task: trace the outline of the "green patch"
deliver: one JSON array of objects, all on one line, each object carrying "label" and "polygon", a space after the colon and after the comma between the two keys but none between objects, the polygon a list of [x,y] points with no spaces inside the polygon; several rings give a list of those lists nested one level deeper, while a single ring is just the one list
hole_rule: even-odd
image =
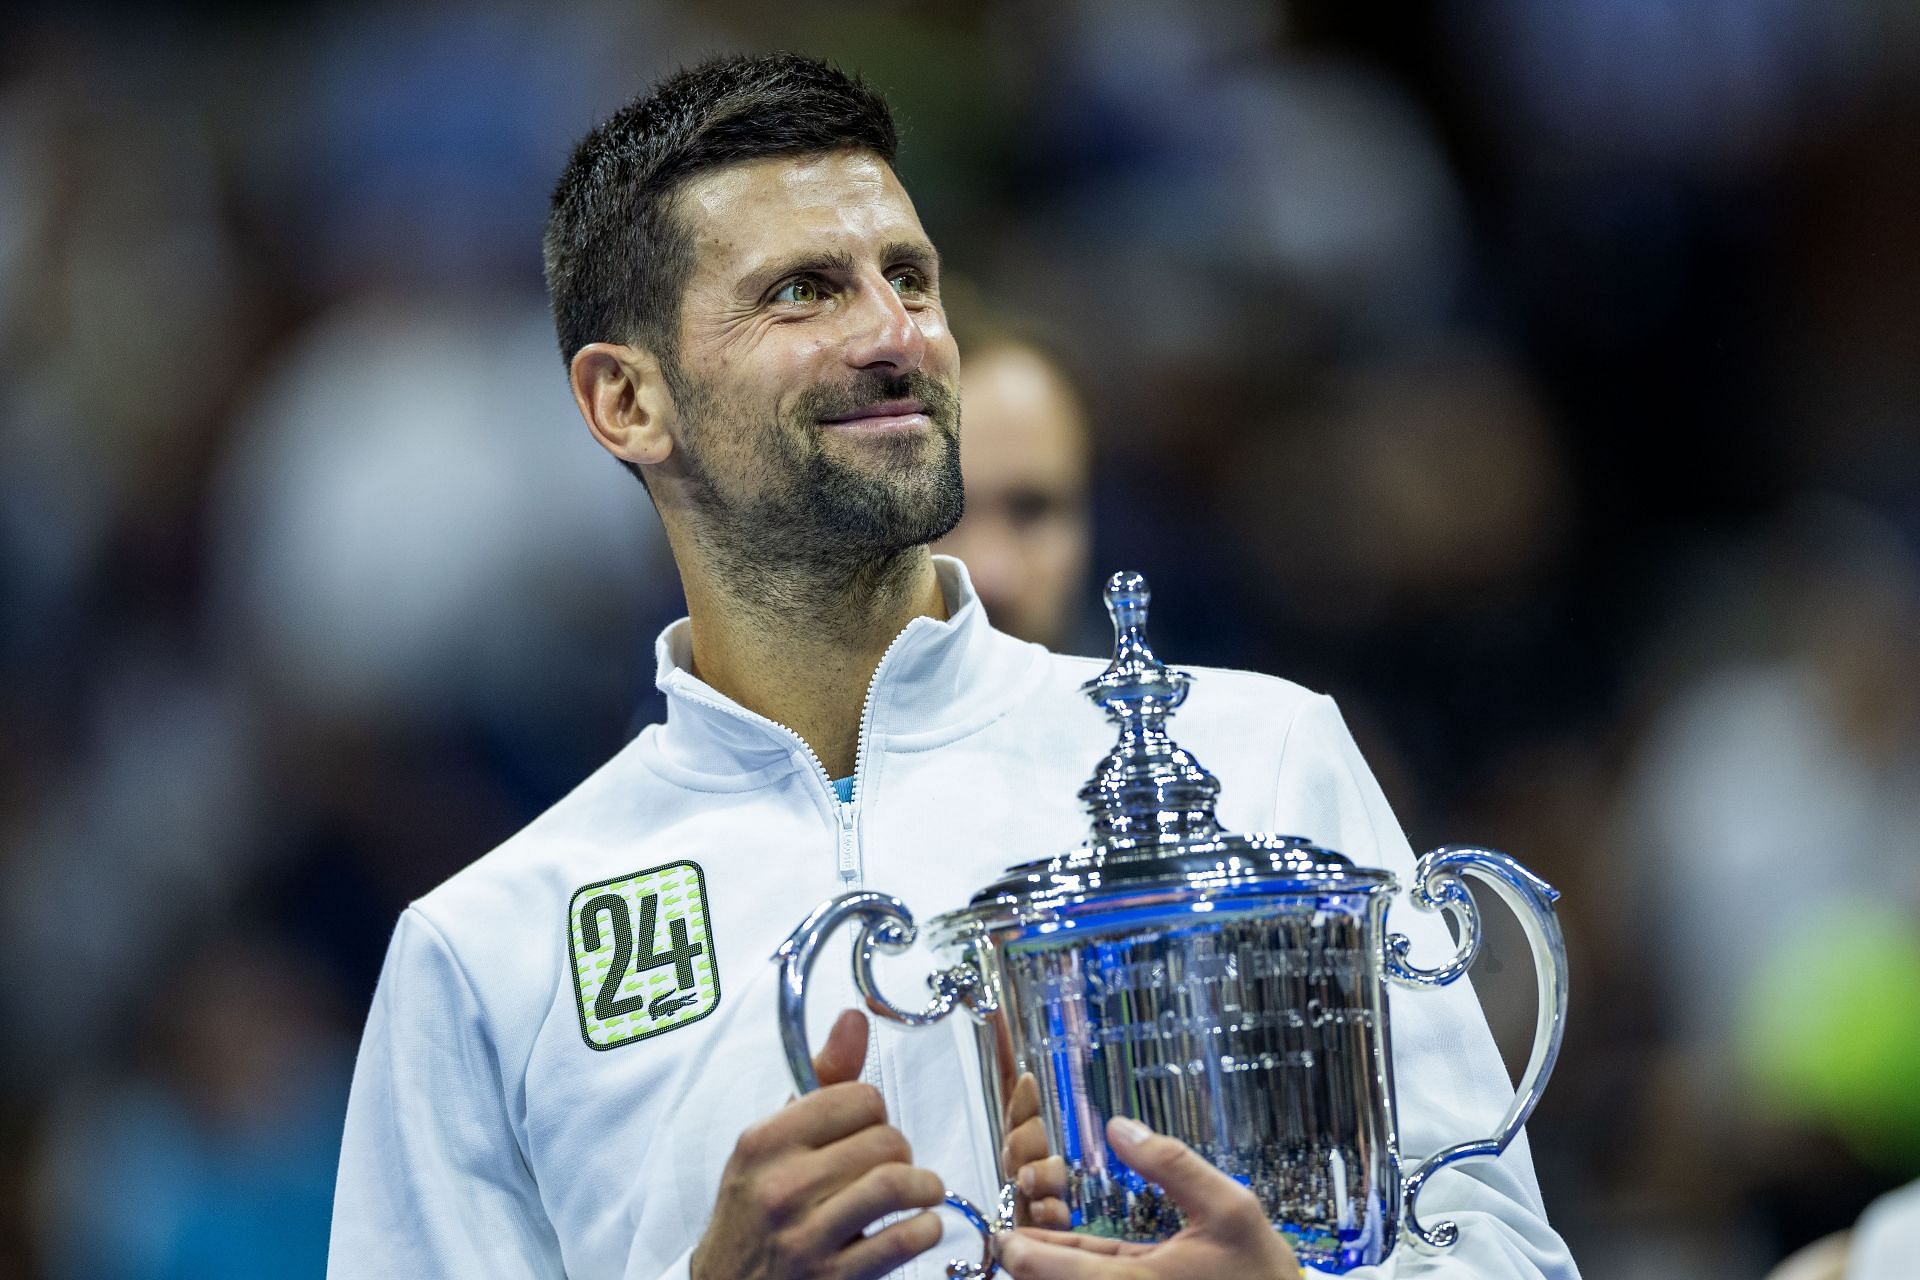
[{"label": "green patch", "polygon": [[703,1018],[718,1006],[719,985],[702,872],[695,862],[682,861],[583,887],[575,892],[567,910],[575,991],[583,1037],[592,1049],[609,1049],[650,1037]]}]

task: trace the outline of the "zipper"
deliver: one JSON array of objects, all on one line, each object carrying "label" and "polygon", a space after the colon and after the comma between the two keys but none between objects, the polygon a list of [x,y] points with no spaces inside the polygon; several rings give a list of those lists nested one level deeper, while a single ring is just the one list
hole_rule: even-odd
[{"label": "zipper", "polygon": [[[856,756],[854,768],[853,800],[840,805],[839,869],[844,883],[850,887],[859,881],[863,869],[857,834],[857,807],[862,797],[861,785],[872,727],[874,695],[887,664],[912,626],[910,621],[881,654],[865,693],[856,740]],[[881,1094],[887,1115],[898,1116],[898,1103],[886,1086],[879,1051],[879,1027],[870,1020],[867,1050],[861,1073],[862,1080]]]},{"label": "zipper", "polygon": [[[837,811],[836,867],[843,886],[851,888],[861,880],[862,862],[857,833],[858,807],[862,795],[861,783],[872,726],[874,695],[888,662],[913,626],[911,620],[884,650],[869,681],[863,701],[857,737],[852,801],[841,802],[828,771],[810,744],[790,727],[736,704],[729,705],[707,699],[681,687],[682,694],[710,708],[775,729],[798,743],[811,763],[816,776]],[[897,1114],[897,1102],[887,1088],[880,1060],[877,1028],[870,1019],[867,1049],[860,1079],[880,1092],[889,1115]]]},{"label": "zipper", "polygon": [[681,694],[711,709],[779,731],[797,743],[805,754],[836,812],[836,868],[843,885],[851,887],[861,880],[862,862],[857,831],[858,808],[862,794],[860,782],[863,773],[872,726],[874,695],[889,660],[901,645],[912,625],[911,619],[883,652],[870,679],[864,697],[857,737],[852,801],[840,802],[832,779],[818,755],[807,741],[788,726],[737,704],[726,704],[703,697],[681,685]]},{"label": "zipper", "polygon": [[858,803],[861,794],[859,784],[863,773],[869,739],[871,735],[874,695],[887,663],[906,636],[912,625],[911,620],[883,652],[870,679],[864,698],[856,741],[856,755],[854,775],[854,804]]},{"label": "zipper", "polygon": [[[888,662],[911,627],[911,621],[881,654],[864,696],[856,742],[856,756],[854,769],[853,800],[841,806],[839,864],[843,882],[850,887],[859,881],[863,869],[857,834],[857,807],[862,798],[862,783],[868,746],[871,737],[875,692]],[[863,1081],[880,1093],[886,1113],[897,1118],[899,1102],[887,1087],[881,1063],[877,1020],[870,1019],[867,1051],[861,1074]]]},{"label": "zipper", "polygon": [[[839,825],[838,854],[838,871],[843,880],[850,884],[859,878],[860,863],[855,824],[856,818],[854,801],[837,802]],[[856,770],[856,791],[857,796],[857,774]]]}]

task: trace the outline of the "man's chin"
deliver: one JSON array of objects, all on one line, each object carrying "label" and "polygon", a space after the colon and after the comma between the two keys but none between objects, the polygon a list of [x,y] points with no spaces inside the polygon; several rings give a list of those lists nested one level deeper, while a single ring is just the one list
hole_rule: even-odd
[{"label": "man's chin", "polygon": [[888,557],[929,544],[952,530],[961,516],[965,502],[957,488],[943,484],[939,475],[929,475],[921,483],[910,485],[890,485],[885,496],[869,491],[866,500],[857,502],[858,512],[851,506],[842,508],[837,525],[843,552],[855,558]]},{"label": "man's chin", "polygon": [[912,501],[907,495],[932,493],[947,484],[958,484],[957,445],[936,425],[927,429],[908,429],[857,435],[823,435],[819,455],[828,467],[859,487],[880,487],[896,495],[895,502]]}]

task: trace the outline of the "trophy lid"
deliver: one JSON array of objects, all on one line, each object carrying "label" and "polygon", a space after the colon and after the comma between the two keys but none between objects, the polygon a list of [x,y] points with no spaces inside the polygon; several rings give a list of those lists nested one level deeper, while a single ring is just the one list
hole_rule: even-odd
[{"label": "trophy lid", "polygon": [[1081,688],[1119,730],[1116,742],[1078,794],[1092,821],[1088,841],[1058,856],[1017,865],[975,896],[963,915],[974,918],[1010,910],[1018,914],[1113,893],[1169,891],[1190,894],[1366,891],[1392,885],[1390,873],[1356,867],[1349,858],[1297,836],[1224,832],[1215,814],[1220,782],[1168,734],[1167,721],[1185,699],[1193,677],[1163,664],[1153,653],[1144,635],[1151,593],[1141,573],[1119,572],[1110,577],[1103,594],[1115,629],[1115,654],[1107,669]]}]

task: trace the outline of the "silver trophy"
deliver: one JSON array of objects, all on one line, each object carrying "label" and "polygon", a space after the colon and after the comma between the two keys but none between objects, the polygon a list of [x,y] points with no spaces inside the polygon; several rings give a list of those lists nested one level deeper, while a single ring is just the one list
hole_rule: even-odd
[{"label": "silver trophy", "polygon": [[[815,908],[773,956],[782,971],[779,1014],[785,1052],[798,1091],[817,1088],[803,1019],[806,979],[824,940],[847,920],[861,924],[852,956],[854,982],[873,1013],[909,1026],[928,1026],[964,1006],[973,1025],[997,1162],[1017,1079],[1034,1075],[1051,1154],[1065,1158],[1073,1229],[1143,1242],[1178,1231],[1181,1216],[1159,1188],[1127,1167],[1104,1140],[1107,1118],[1124,1114],[1183,1141],[1254,1191],[1303,1264],[1337,1273],[1384,1260],[1405,1230],[1419,1246],[1445,1250],[1459,1234],[1453,1221],[1420,1222],[1416,1198],[1433,1173],[1463,1160],[1498,1157],[1531,1114],[1556,1059],[1564,1026],[1568,972],[1552,888],[1504,853],[1446,846],[1420,858],[1410,896],[1416,908],[1448,913],[1461,939],[1457,954],[1435,969],[1413,964],[1406,936],[1385,931],[1395,878],[1292,835],[1224,833],[1214,815],[1219,782],[1168,736],[1166,720],[1184,699],[1191,677],[1161,664],[1145,642],[1148,589],[1140,574],[1116,573],[1105,588],[1116,637],[1113,663],[1083,688],[1118,728],[1118,741],[1079,794],[1093,821],[1089,840],[1062,855],[1013,867],[964,907],[933,919],[929,941],[948,966],[927,979],[934,997],[922,1011],[900,1010],[878,990],[871,967],[876,952],[900,953],[914,941],[916,925],[899,899],[873,891],[847,893]],[[1479,948],[1480,918],[1463,876],[1479,877],[1518,914],[1531,944],[1538,985],[1538,1019],[1530,1063],[1496,1133],[1434,1152],[1404,1173],[1397,1135],[1385,982],[1439,988],[1463,977]],[[981,1262],[948,1264],[954,1280],[985,1280],[996,1272],[990,1233],[1013,1225],[1015,1169],[997,1168],[1003,1184],[991,1219],[959,1195],[947,1199],[988,1238]]]}]

